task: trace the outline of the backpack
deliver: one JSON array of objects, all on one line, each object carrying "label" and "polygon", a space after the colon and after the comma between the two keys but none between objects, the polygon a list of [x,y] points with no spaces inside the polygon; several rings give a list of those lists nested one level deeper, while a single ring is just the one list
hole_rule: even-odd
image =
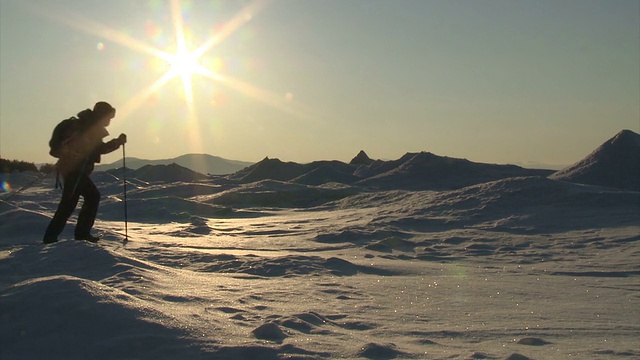
[{"label": "backpack", "polygon": [[62,154],[62,150],[65,144],[74,136],[77,129],[77,123],[78,119],[74,117],[71,117],[60,122],[54,129],[49,144],[50,149],[49,154],[56,158],[60,158]]}]

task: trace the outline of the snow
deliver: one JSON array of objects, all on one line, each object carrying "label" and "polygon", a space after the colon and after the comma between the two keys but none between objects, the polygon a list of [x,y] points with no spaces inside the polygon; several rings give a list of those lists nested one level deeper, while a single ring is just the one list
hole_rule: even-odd
[{"label": "snow", "polygon": [[554,179],[594,185],[605,186],[637,191],[640,191],[640,135],[630,130],[623,130],[603,144],[582,160],[552,175]]},{"label": "snow", "polygon": [[[485,183],[472,172],[461,172],[460,188],[413,190],[393,187],[402,172],[398,170],[385,186],[367,187],[324,180],[344,175],[340,164],[325,162],[300,173],[303,166],[268,160],[236,177],[171,182],[171,167],[165,167],[167,182],[155,175],[152,182],[128,177],[128,242],[124,239],[122,169],[92,174],[103,196],[95,228],[104,233],[99,245],[72,240],[73,218],[57,244],[41,245],[41,238],[60,197],[51,175],[19,193],[3,194],[0,206],[0,359],[64,358],[69,359],[313,359],[336,358],[380,359],[401,358],[448,359],[627,359],[640,357],[640,264],[640,192],[576,184],[538,176],[503,176]],[[2,177],[15,191],[35,180],[35,174],[19,173]],[[413,165],[428,162],[430,155],[407,156]],[[267,179],[270,169],[291,178]],[[379,160],[352,166],[383,166]]]}]

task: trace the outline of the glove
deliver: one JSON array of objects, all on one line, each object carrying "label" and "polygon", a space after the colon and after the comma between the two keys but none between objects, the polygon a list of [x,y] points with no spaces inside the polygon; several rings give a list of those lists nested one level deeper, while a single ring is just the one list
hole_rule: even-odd
[{"label": "glove", "polygon": [[126,134],[122,133],[117,139],[120,145],[124,145],[127,141],[127,137]]}]

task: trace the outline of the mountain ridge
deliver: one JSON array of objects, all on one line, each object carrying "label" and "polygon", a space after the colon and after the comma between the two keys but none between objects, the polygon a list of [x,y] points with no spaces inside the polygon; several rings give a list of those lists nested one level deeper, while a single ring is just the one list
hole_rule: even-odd
[{"label": "mountain ridge", "polygon": [[[208,176],[188,173],[187,169],[196,173],[214,175],[221,181],[236,184],[246,184],[264,181],[286,182],[292,184],[314,186],[335,183],[362,188],[386,190],[451,190],[507,178],[524,177],[548,177],[555,180],[636,191],[640,191],[640,135],[630,130],[623,130],[601,145],[585,158],[573,165],[559,171],[542,169],[528,169],[517,165],[480,163],[464,159],[437,155],[430,152],[409,152],[395,160],[371,159],[364,151],[360,151],[349,163],[336,160],[324,160],[307,163],[285,162],[279,159],[266,157],[257,163],[230,161],[209,155],[191,154],[172,159],[155,161],[138,171],[148,181],[161,181],[164,173],[172,181],[204,180]],[[207,164],[216,164],[215,171],[210,168],[197,171]],[[144,160],[133,159],[133,168]],[[222,163],[233,166],[223,168]],[[158,169],[147,168],[154,166],[162,167]],[[159,162],[168,164],[152,165]]]},{"label": "mountain ridge", "polygon": [[317,185],[329,183],[339,183],[370,188],[414,190],[443,190],[454,189],[479,183],[497,180],[509,177],[550,176],[554,170],[527,169],[514,165],[502,165],[477,163],[464,159],[451,158],[433,154],[429,152],[407,153],[398,159],[386,161],[371,159],[361,150],[349,164],[339,161],[316,161],[305,164],[290,162],[284,162],[278,159],[267,158],[226,177],[230,180],[242,183],[249,183],[266,180],[272,180],[310,185]]},{"label": "mountain ridge", "polygon": [[[135,170],[147,165],[170,165],[174,163],[181,166],[202,174],[221,175],[226,175],[234,173],[255,163],[235,160],[231,160],[220,157],[207,154],[197,154],[187,154],[168,159],[150,160],[131,157],[126,157],[126,162],[127,168]],[[122,166],[122,159],[112,163],[97,165],[95,170],[102,171],[106,171],[118,168]]]}]

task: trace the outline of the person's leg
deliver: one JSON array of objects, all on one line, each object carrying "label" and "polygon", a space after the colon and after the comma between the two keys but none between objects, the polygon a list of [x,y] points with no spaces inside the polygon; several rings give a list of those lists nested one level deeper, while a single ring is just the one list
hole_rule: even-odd
[{"label": "person's leg", "polygon": [[43,239],[43,243],[51,243],[56,242],[58,237],[63,230],[69,217],[70,217],[77,205],[79,199],[79,195],[76,184],[80,181],[78,175],[70,175],[65,177],[63,191],[61,199],[57,209],[53,217],[48,226]]},{"label": "person's leg", "polygon": [[83,240],[92,240],[90,232],[94,224],[98,209],[100,198],[100,194],[97,188],[88,175],[83,175],[80,182],[81,187],[79,187],[78,192],[83,197],[84,201],[79,215],[75,231],[75,238]]}]

